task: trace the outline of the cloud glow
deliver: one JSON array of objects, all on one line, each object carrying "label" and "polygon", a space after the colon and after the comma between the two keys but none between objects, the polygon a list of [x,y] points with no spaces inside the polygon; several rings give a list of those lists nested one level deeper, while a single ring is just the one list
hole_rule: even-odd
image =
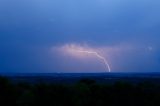
[{"label": "cloud glow", "polygon": [[[113,72],[117,70],[124,70],[128,68],[128,66],[124,64],[131,62],[137,61],[136,57],[137,58],[139,59],[143,57],[140,55],[147,55],[149,51],[148,50],[152,50],[153,49],[149,46],[141,46],[133,44],[125,43],[117,45],[102,45],[104,46],[96,45],[90,45],[86,43],[66,43],[66,44],[54,46],[52,48],[52,54],[55,53],[59,54],[55,56],[61,57],[60,58],[59,62],[60,60],[64,66],[61,67],[67,67],[71,70],[94,70],[105,70],[108,72]],[[75,66],[77,66],[77,68],[71,68]],[[79,69],[77,69],[78,67],[79,65]],[[97,66],[100,65],[101,63],[101,66]],[[83,64],[86,64],[86,67],[85,65]],[[145,49],[148,48],[147,50]],[[134,56],[136,55],[137,57]],[[138,62],[137,64],[139,64]],[[138,57],[139,56],[141,57]],[[84,68],[83,66],[84,65]]]},{"label": "cloud glow", "polygon": [[[100,53],[102,53],[102,50],[100,48],[90,47],[86,44],[82,45],[78,44],[67,44],[65,45],[64,45],[58,48],[58,51],[66,55],[68,55],[72,56],[76,58],[87,59],[95,58],[95,61],[98,61],[105,65],[106,70],[109,72],[111,72],[111,68],[107,59],[106,60],[106,56],[104,56]],[[90,57],[92,58],[89,58]]]}]

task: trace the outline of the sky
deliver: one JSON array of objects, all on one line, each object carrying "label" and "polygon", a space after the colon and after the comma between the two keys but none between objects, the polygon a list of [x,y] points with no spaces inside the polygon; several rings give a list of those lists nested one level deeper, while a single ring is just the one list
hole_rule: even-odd
[{"label": "sky", "polygon": [[160,1],[156,0],[0,0],[0,73],[6,73],[10,72],[31,73],[71,73],[109,72],[109,69],[106,67],[105,60],[110,67],[112,72],[160,72]]}]

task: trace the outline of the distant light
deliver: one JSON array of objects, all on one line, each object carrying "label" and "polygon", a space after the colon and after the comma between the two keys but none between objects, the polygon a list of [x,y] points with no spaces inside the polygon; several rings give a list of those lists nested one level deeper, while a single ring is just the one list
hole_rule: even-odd
[{"label": "distant light", "polygon": [[148,50],[151,51],[153,50],[153,47],[152,46],[148,46]]}]

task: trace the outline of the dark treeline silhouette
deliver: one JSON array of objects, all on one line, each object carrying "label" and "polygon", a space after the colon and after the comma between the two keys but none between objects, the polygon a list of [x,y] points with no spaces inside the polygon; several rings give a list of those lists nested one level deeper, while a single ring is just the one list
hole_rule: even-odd
[{"label": "dark treeline silhouette", "polygon": [[83,79],[76,83],[71,85],[63,84],[53,84],[41,83],[31,84],[23,82],[14,84],[10,82],[7,78],[1,77],[0,78],[0,106],[160,106],[160,85],[147,82],[145,82],[137,84],[133,84],[122,82],[117,82],[113,84],[100,84],[96,83],[96,81],[89,79]]}]

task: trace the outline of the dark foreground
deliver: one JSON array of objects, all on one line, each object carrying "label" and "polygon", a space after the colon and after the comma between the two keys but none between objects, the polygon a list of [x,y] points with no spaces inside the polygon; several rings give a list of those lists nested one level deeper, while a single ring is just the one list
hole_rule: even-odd
[{"label": "dark foreground", "polygon": [[[131,83],[128,79],[128,82],[126,78],[131,78],[131,75],[130,77],[126,77],[122,76],[117,80],[111,83],[99,83],[99,80],[96,80],[97,76],[88,76],[78,77],[76,81],[75,82],[71,84],[67,83],[48,83],[44,81],[40,81],[35,83],[31,83],[27,82],[27,78],[35,78],[35,76],[29,77],[24,77],[25,81],[21,79],[25,76],[16,76],[16,78],[12,76],[8,77],[0,77],[0,106],[160,106],[160,83],[156,82],[157,83],[153,83],[155,79],[155,81],[160,79],[159,77],[143,77],[141,80],[137,79],[135,83]],[[134,78],[136,77],[132,77],[132,81]],[[17,78],[16,82],[15,84],[15,79]],[[138,76],[135,78],[140,78]],[[20,80],[18,83],[18,79]],[[122,79],[124,80],[119,80]]]}]

